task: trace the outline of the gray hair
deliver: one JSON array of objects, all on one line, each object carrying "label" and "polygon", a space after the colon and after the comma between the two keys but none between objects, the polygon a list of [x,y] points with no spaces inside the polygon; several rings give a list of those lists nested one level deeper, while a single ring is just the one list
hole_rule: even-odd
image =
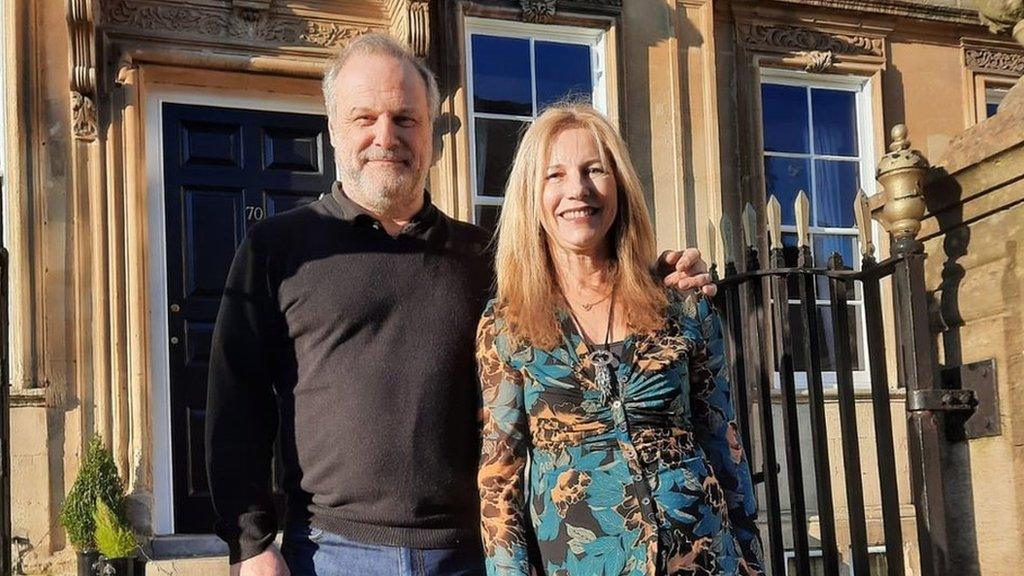
[{"label": "gray hair", "polygon": [[408,47],[393,37],[384,33],[375,32],[362,35],[353,40],[327,63],[322,84],[325,103],[330,112],[335,92],[335,85],[338,74],[351,57],[361,55],[387,56],[412,65],[424,82],[427,93],[430,123],[433,124],[440,112],[440,97],[437,82],[433,73],[420,58],[415,55]]}]

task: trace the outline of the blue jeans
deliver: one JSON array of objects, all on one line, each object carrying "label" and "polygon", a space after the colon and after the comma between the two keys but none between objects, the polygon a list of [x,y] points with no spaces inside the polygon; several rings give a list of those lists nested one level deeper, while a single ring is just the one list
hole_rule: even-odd
[{"label": "blue jeans", "polygon": [[349,540],[335,534],[302,524],[288,525],[283,537],[282,554],[293,576],[483,576],[485,572],[482,549],[478,546],[448,549],[423,549],[392,547],[360,543]]}]

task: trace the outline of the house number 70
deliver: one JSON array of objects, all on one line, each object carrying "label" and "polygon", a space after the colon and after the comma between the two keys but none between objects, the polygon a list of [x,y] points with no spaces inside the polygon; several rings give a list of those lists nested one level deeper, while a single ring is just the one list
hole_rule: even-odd
[{"label": "house number 70", "polygon": [[258,221],[263,219],[265,215],[265,211],[263,207],[259,206],[246,206],[245,209],[246,221]]}]

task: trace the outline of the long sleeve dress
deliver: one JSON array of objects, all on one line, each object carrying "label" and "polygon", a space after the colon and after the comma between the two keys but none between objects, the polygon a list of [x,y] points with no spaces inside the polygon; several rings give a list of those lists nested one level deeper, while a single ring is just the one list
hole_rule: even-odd
[{"label": "long sleeve dress", "polygon": [[755,521],[756,507],[749,467],[735,423],[719,317],[705,298],[687,302],[671,294],[666,327],[654,335],[627,338],[616,370],[617,392],[610,397],[598,388],[586,345],[565,314],[560,313],[564,341],[552,351],[515,344],[493,300],[486,308],[477,332],[477,357],[482,390],[483,445],[478,481],[481,499],[481,523],[488,575],[530,575],[528,548],[538,546],[543,570],[549,575],[763,575],[761,544]]}]

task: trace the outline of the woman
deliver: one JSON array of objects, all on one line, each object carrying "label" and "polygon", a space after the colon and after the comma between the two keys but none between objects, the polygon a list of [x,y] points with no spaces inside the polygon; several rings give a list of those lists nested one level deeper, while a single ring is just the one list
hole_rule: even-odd
[{"label": "woman", "polygon": [[695,295],[686,300],[661,288],[646,265],[654,261],[655,241],[638,179],[616,130],[598,112],[586,106],[566,105],[546,110],[526,132],[512,168],[499,227],[497,255],[497,298],[488,305],[478,329],[477,352],[483,399],[483,445],[479,481],[483,535],[489,574],[529,574],[528,548],[539,547],[541,568],[548,574],[590,575],[761,574],[762,564],[750,473],[736,429],[725,371],[719,321],[709,302]]}]

